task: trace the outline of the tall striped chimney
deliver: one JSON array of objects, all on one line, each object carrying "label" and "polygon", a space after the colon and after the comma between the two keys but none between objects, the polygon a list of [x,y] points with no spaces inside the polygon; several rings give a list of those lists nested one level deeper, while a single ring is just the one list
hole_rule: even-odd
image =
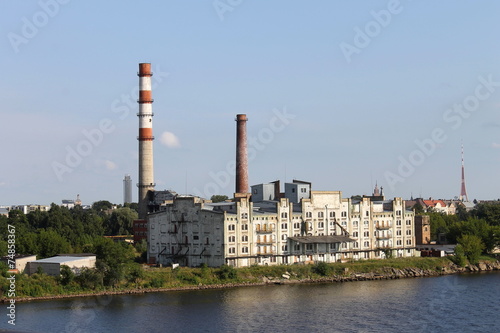
[{"label": "tall striped chimney", "polygon": [[236,134],[237,138],[236,145],[236,184],[235,193],[248,193],[249,189],[248,182],[248,167],[247,144],[247,138],[246,123],[248,120],[245,114],[238,114],[236,118],[237,126],[237,130]]},{"label": "tall striped chimney", "polygon": [[138,101],[139,107],[139,113],[137,114],[139,119],[139,134],[138,138],[139,144],[139,175],[138,190],[139,194],[138,201],[139,219],[145,219],[149,210],[148,207],[149,202],[148,191],[154,191],[155,186],[153,168],[153,145],[152,116],[153,118],[152,105],[153,102],[151,88],[151,79],[152,75],[150,63],[139,63],[139,97]]}]

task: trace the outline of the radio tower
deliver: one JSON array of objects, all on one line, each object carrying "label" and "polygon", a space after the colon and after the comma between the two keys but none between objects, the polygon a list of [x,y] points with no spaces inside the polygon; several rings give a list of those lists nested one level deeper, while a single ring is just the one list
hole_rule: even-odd
[{"label": "radio tower", "polygon": [[461,187],[460,198],[459,196],[460,201],[464,202],[464,201],[468,202],[469,201],[467,195],[465,182],[464,163],[464,154],[463,145],[462,143],[461,150]]}]

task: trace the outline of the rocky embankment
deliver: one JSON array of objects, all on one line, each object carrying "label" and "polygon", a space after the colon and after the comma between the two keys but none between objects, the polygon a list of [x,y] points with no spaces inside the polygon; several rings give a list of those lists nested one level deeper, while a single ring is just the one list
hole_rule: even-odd
[{"label": "rocky embankment", "polygon": [[428,277],[446,275],[460,273],[476,272],[500,270],[500,261],[494,262],[481,262],[477,265],[468,265],[465,267],[461,267],[451,263],[440,270],[423,269],[412,267],[408,267],[403,269],[399,269],[391,267],[386,267],[379,272],[359,273],[356,272],[350,273],[348,269],[341,275],[336,275],[329,277],[314,279],[293,279],[293,274],[286,273],[281,277],[262,277],[264,283],[282,284],[299,283],[333,282],[347,282],[358,281],[383,280],[422,277]]}]

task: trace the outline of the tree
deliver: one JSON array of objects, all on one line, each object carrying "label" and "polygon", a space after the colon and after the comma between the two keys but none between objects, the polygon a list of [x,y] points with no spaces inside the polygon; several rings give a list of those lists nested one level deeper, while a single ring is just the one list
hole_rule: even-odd
[{"label": "tree", "polygon": [[211,201],[214,203],[222,202],[228,199],[228,196],[224,195],[212,195],[211,197]]},{"label": "tree", "polygon": [[112,208],[113,206],[114,205],[110,202],[105,200],[100,200],[102,201],[97,201],[92,204],[92,209],[98,212],[104,211]]},{"label": "tree", "polygon": [[422,214],[424,213],[424,209],[422,205],[418,202],[413,206],[413,210],[414,209],[416,215]]},{"label": "tree", "polygon": [[113,211],[108,221],[106,228],[106,235],[124,235],[133,233],[133,220],[138,219],[138,214],[134,211],[129,208],[120,208]]},{"label": "tree", "polygon": [[66,285],[67,285],[73,281],[75,277],[75,275],[69,266],[65,265],[62,265],[61,268],[61,284]]},{"label": "tree", "polygon": [[475,265],[479,262],[479,258],[484,248],[484,245],[482,241],[478,236],[472,235],[463,235],[457,239],[458,243],[463,249],[464,255],[466,256],[470,263]]}]

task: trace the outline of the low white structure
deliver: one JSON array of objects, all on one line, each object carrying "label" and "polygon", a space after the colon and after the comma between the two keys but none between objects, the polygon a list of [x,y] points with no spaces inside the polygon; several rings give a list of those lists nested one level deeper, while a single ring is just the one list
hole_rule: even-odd
[{"label": "low white structure", "polygon": [[[2,256],[1,261],[8,265],[13,262],[14,262],[15,266],[15,270],[16,268],[19,273],[22,273],[25,269],[28,262],[37,260],[36,259],[36,255],[16,255],[13,260],[8,257],[3,257]],[[11,269],[10,266],[9,269]]]},{"label": "low white structure", "polygon": [[49,275],[56,276],[60,276],[61,266],[64,265],[69,266],[73,272],[78,274],[82,268],[94,268],[96,261],[96,256],[84,256],[80,257],[76,256],[58,256],[54,257],[32,261],[27,264],[27,273],[30,275],[36,273],[39,267],[43,268],[43,272]]}]

